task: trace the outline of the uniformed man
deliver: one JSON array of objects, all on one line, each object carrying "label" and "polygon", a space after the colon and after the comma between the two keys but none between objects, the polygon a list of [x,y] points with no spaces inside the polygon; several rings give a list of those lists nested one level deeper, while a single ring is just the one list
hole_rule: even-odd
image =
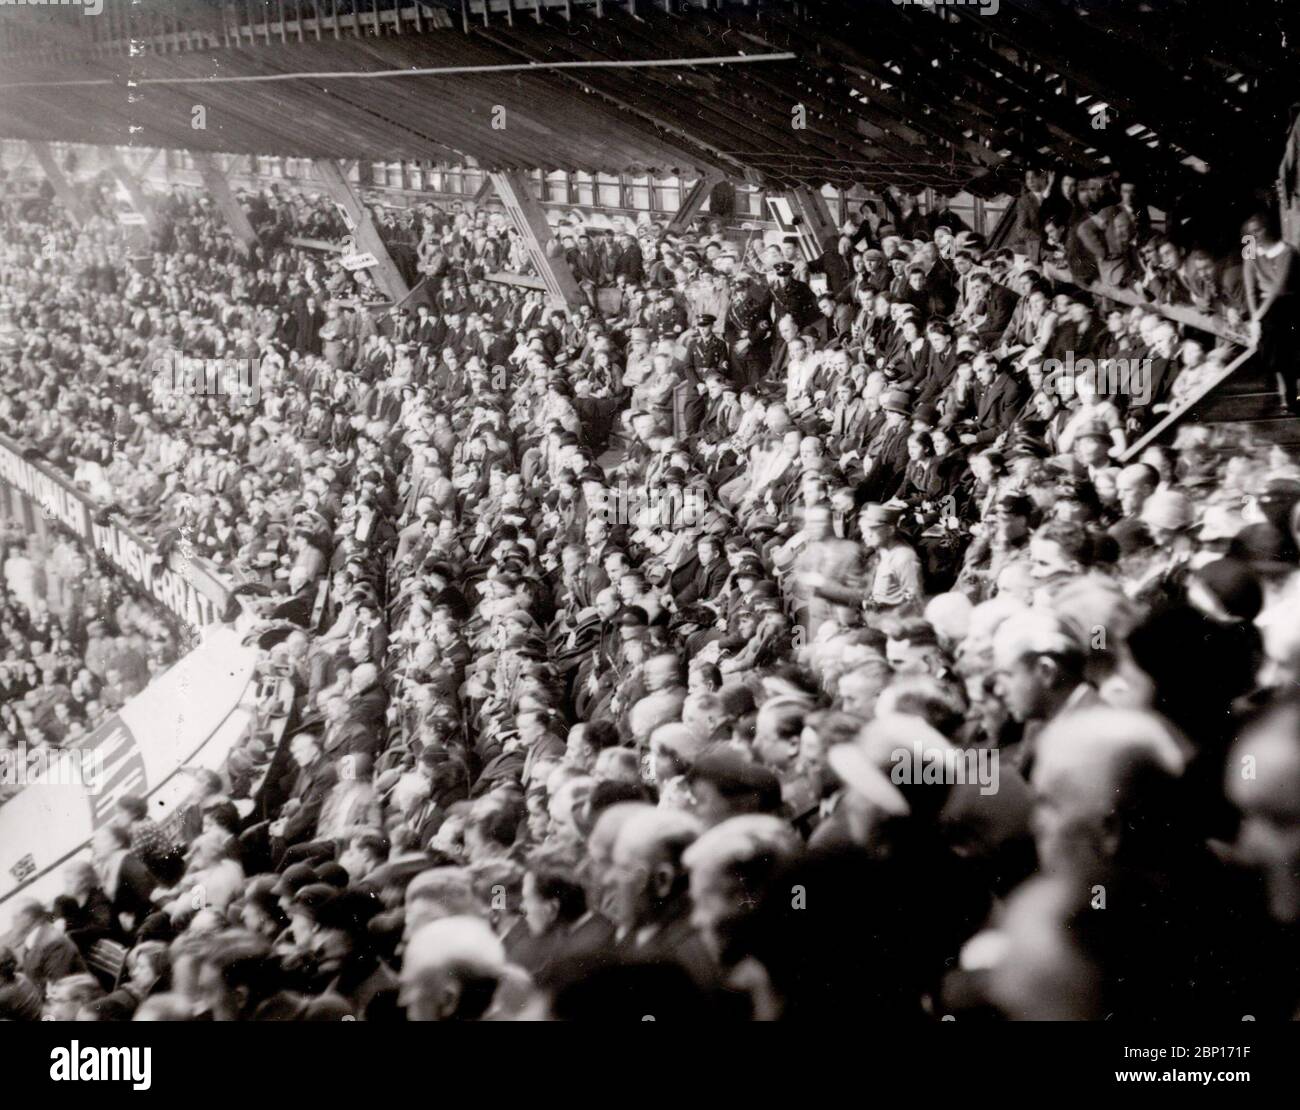
[{"label": "uniformed man", "polygon": [[816,322],[820,316],[815,297],[809,285],[794,278],[794,265],[787,261],[780,261],[774,266],[771,287],[773,302],[773,320],[780,320],[783,315],[790,315],[801,330]]},{"label": "uniformed man", "polygon": [[717,318],[708,313],[700,315],[694,330],[685,341],[685,364],[702,378],[706,371],[728,368],[729,349],[726,342],[713,331]]},{"label": "uniformed man", "polygon": [[685,311],[675,301],[670,293],[661,291],[652,286],[647,291],[650,301],[645,313],[647,326],[655,340],[666,338],[676,339],[686,329],[687,321]]},{"label": "uniformed man", "polygon": [[737,272],[733,280],[733,294],[729,304],[724,335],[730,345],[731,379],[741,386],[750,385],[764,374],[770,357],[771,317],[772,296],[770,290],[760,283],[755,282],[751,274],[744,270]]}]

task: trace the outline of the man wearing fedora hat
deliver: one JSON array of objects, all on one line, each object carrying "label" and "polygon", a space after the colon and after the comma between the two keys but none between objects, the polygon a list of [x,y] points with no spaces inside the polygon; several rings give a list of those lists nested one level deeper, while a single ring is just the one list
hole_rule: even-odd
[{"label": "man wearing fedora hat", "polygon": [[867,504],[859,518],[859,525],[864,543],[873,557],[865,600],[868,612],[877,615],[904,616],[915,610],[924,596],[921,563],[916,552],[901,535],[898,528],[902,510],[896,506],[881,504]]},{"label": "man wearing fedora hat", "polygon": [[860,496],[869,501],[886,501],[896,492],[903,479],[908,460],[907,442],[910,432],[911,399],[905,391],[889,388],[881,395],[881,406],[885,414],[884,424],[868,444],[863,462],[865,478],[860,490]]}]

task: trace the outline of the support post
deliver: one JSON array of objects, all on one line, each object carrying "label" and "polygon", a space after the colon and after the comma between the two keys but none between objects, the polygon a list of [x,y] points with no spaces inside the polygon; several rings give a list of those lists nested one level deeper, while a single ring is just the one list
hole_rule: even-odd
[{"label": "support post", "polygon": [[156,212],[150,200],[137,178],[127,166],[120,151],[114,148],[109,154],[109,168],[128,194],[133,208],[144,218],[146,226],[151,235],[156,234],[158,230]]},{"label": "support post", "polygon": [[494,188],[491,176],[487,176],[482,182],[469,202],[467,206],[471,211],[475,211],[486,203],[491,197],[494,191]]},{"label": "support post", "polygon": [[375,225],[370,212],[351,185],[342,166],[337,162],[326,159],[317,159],[312,163],[325,190],[346,215],[352,226],[352,233],[357,251],[372,254],[378,263],[368,271],[379,289],[395,303],[401,301],[409,294],[410,290],[388,251]]},{"label": "support post", "polygon": [[1300,246],[1300,115],[1296,115],[1290,128],[1283,158],[1276,183],[1282,238],[1292,246]]},{"label": "support post", "polygon": [[821,254],[827,236],[838,236],[838,228],[831,216],[824,197],[819,190],[800,185],[786,194],[795,211],[801,218],[802,227],[811,239],[817,254]]},{"label": "support post", "polygon": [[138,180],[145,180],[148,171],[161,153],[161,147],[139,151],[143,156],[138,165],[132,167],[129,160],[124,159],[124,163]]},{"label": "support post", "polygon": [[587,302],[566,260],[561,256],[547,254],[546,244],[553,236],[543,208],[532,194],[527,175],[517,171],[490,174],[491,181],[506,210],[523,238],[531,260],[545,286],[551,301],[573,308]]},{"label": "support post", "polygon": [[669,222],[665,230],[670,234],[677,234],[687,229],[703,207],[715,185],[722,181],[724,176],[719,173],[710,171],[698,178],[688,191],[680,207]]},{"label": "support post", "polygon": [[0,164],[3,164],[4,157],[11,149],[17,156],[17,161],[5,168],[12,174],[26,165],[27,161],[32,155],[32,144],[15,140],[6,140],[3,144],[3,149],[0,149]]},{"label": "support post", "polygon": [[206,152],[194,152],[194,158],[205,187],[212,195],[238,241],[248,250],[257,245],[258,237],[246,213],[231,190],[225,173],[221,168],[213,154]]},{"label": "support post", "polygon": [[48,143],[42,142],[30,142],[28,146],[54,190],[57,197],[79,228],[83,226],[89,215],[79,196],[65,175]]}]

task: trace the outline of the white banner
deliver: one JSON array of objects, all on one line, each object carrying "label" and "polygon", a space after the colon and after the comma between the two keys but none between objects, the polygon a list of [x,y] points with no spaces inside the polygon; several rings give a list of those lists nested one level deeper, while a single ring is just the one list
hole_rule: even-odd
[{"label": "white banner", "polygon": [[62,891],[62,873],[74,859],[89,859],[93,832],[112,817],[117,799],[130,793],[148,796],[152,818],[165,821],[187,797],[192,783],[180,768],[197,765],[219,771],[232,747],[244,736],[254,716],[256,648],[242,646],[240,634],[229,628],[214,628],[202,643],[66,752],[93,754],[97,780],[78,784],[30,782],[0,807],[0,938],[8,931],[13,906],[30,897],[46,903]]},{"label": "white banner", "polygon": [[130,584],[165,606],[170,611],[196,628],[216,622],[230,597],[226,584],[200,559],[185,559],[175,551],[165,560],[148,540],[133,533],[122,521],[112,519],[102,524],[94,522],[97,506],[62,475],[37,460],[24,458],[20,445],[0,435],[0,479],[25,496],[43,515],[67,527],[85,545],[101,554],[123,574]]},{"label": "white banner", "polygon": [[378,259],[371,252],[344,254],[340,260],[343,267],[350,271],[378,266]]}]

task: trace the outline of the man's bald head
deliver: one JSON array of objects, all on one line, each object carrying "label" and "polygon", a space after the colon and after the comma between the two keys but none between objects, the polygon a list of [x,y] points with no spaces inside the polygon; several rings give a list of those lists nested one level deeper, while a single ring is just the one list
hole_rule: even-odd
[{"label": "man's bald head", "polygon": [[1040,733],[1031,781],[1036,801],[1031,821],[1041,864],[1048,871],[1071,871],[1076,865],[1089,866],[1095,861],[1128,858],[1157,850],[1157,844],[1177,831],[1171,823],[1179,802],[1177,781],[1186,764],[1186,749],[1160,718],[1143,711],[1105,707],[1080,710],[1057,717]]}]

